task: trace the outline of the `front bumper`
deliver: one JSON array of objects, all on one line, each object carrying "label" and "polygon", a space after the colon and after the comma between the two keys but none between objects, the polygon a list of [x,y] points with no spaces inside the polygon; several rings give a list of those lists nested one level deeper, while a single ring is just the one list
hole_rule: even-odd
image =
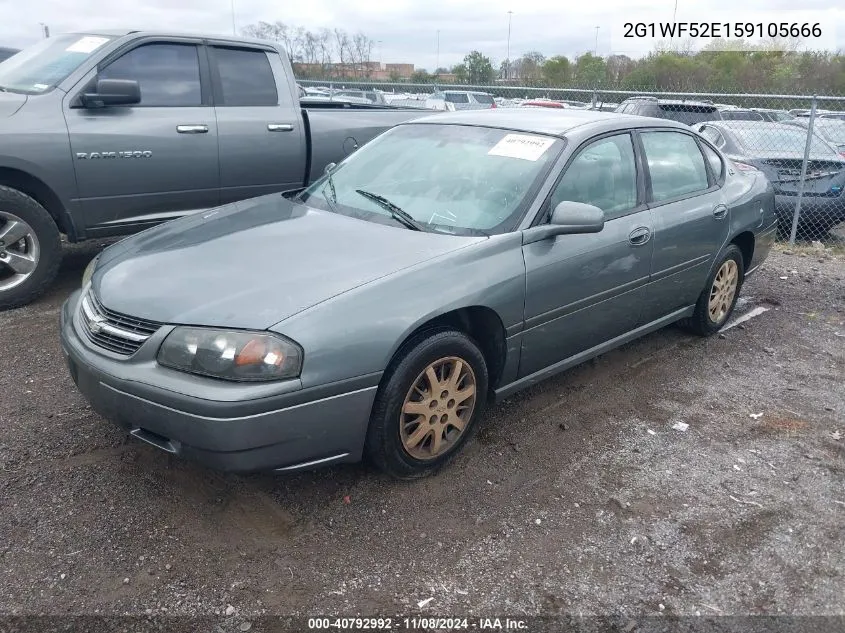
[{"label": "front bumper", "polygon": [[160,366],[154,361],[155,349],[160,341],[150,340],[131,358],[117,358],[92,346],[78,334],[77,305],[81,294],[78,290],[64,303],[61,314],[61,344],[71,376],[94,410],[140,439],[172,454],[199,462],[216,469],[241,472],[273,469],[294,470],[330,463],[360,461],[371,410],[380,376],[375,374],[325,386],[304,389],[300,386],[232,383],[183,374]]}]

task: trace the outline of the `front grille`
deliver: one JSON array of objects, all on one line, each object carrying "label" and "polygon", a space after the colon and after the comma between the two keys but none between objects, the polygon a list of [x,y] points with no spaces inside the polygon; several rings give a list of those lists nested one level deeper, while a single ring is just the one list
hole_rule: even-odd
[{"label": "front grille", "polygon": [[95,345],[115,353],[128,356],[136,352],[139,347],[153,334],[161,327],[162,323],[130,316],[105,308],[90,290],[82,299],[80,310],[80,321],[84,332],[88,339]]}]

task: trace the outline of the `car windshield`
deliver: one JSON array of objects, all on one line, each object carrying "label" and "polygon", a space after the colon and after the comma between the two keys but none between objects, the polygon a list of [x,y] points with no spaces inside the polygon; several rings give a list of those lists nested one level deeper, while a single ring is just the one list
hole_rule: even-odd
[{"label": "car windshield", "polygon": [[[803,153],[805,149],[807,134],[806,130],[773,124],[750,128],[737,128],[733,130],[742,145],[749,150],[753,151],[799,153]],[[836,155],[835,151],[821,139],[814,134],[811,143],[811,153],[817,155]]]},{"label": "car windshield", "polygon": [[366,193],[380,196],[405,212],[424,230],[467,235],[501,233],[512,229],[561,148],[563,141],[554,137],[481,127],[453,125],[411,124],[395,127],[356,151],[331,172],[307,188],[299,198],[308,205],[372,221],[395,224],[390,211]]},{"label": "car windshield", "polygon": [[494,99],[491,95],[482,93],[473,93],[474,98],[478,103],[485,104],[494,104]]},{"label": "car windshield", "polygon": [[10,91],[28,94],[40,94],[53,88],[81,65],[92,53],[113,39],[108,36],[76,34],[67,34],[45,39],[0,63],[0,87]]}]

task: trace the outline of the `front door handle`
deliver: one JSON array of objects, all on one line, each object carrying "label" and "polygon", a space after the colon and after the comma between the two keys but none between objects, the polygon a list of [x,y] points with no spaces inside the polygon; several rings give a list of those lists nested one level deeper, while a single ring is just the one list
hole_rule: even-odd
[{"label": "front door handle", "polygon": [[181,134],[198,134],[207,133],[209,129],[207,125],[186,124],[184,125],[177,125],[177,132]]},{"label": "front door handle", "polygon": [[634,246],[641,246],[646,244],[650,240],[651,232],[648,227],[636,227],[629,235],[629,243]]},{"label": "front door handle", "polygon": [[268,131],[273,132],[288,132],[293,131],[294,127],[292,124],[288,124],[270,123],[267,127]]},{"label": "front door handle", "polygon": [[725,205],[721,204],[714,207],[713,214],[714,218],[721,220],[725,218],[728,214],[728,209]]}]

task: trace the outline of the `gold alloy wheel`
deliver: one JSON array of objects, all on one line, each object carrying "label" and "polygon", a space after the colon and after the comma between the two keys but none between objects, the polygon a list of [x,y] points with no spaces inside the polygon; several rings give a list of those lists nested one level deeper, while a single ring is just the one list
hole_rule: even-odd
[{"label": "gold alloy wheel", "polygon": [[432,460],[444,454],[459,440],[470,422],[476,404],[476,377],[470,365],[458,357],[446,357],[433,362],[417,377],[405,398],[400,415],[400,437],[405,451],[413,458],[424,461]]},{"label": "gold alloy wheel", "polygon": [[736,263],[733,259],[728,259],[722,264],[717,273],[711,288],[710,296],[708,306],[709,315],[712,322],[719,324],[725,319],[732,305],[737,290],[738,282],[738,267]]}]

